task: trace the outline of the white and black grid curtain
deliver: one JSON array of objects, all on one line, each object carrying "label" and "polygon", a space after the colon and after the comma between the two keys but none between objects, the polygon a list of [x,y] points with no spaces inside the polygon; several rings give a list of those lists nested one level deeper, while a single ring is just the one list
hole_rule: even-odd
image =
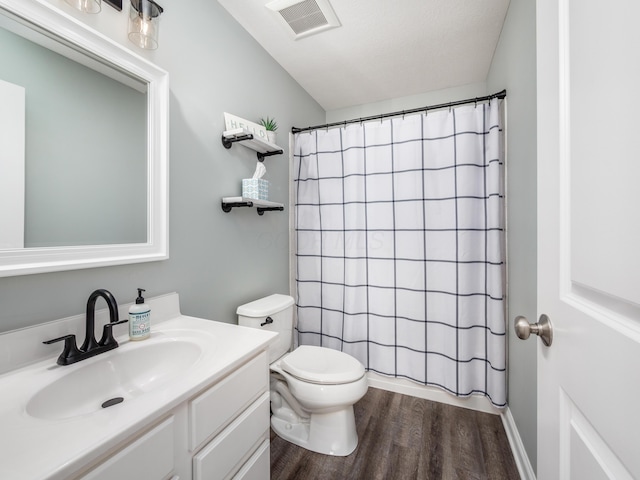
[{"label": "white and black grid curtain", "polygon": [[496,407],[506,406],[506,361],[503,137],[500,99],[487,103],[463,106],[447,110],[298,133],[294,136],[294,194],[297,325],[298,343],[323,346],[343,351],[359,359],[369,371],[435,386],[459,396],[485,394]]}]

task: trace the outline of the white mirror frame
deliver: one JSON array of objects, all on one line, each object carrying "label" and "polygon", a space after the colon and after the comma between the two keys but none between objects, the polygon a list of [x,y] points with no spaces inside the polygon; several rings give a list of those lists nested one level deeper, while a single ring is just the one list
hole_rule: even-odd
[{"label": "white mirror frame", "polygon": [[42,0],[0,0],[0,7],[7,11],[60,37],[146,82],[148,87],[147,104],[147,154],[148,158],[147,217],[147,243],[129,244],[56,247],[0,250],[0,277],[79,269],[162,260],[168,258],[168,158],[169,84],[168,73],[131,51]]}]

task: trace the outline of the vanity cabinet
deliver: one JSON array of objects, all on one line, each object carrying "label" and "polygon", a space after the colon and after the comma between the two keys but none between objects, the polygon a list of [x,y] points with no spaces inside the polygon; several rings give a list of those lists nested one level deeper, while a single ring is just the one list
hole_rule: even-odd
[{"label": "vanity cabinet", "polygon": [[157,420],[132,437],[99,464],[78,478],[84,480],[140,480],[187,480],[268,480],[270,475],[269,440],[269,384],[267,355],[264,351],[212,384],[207,386],[161,419]]}]

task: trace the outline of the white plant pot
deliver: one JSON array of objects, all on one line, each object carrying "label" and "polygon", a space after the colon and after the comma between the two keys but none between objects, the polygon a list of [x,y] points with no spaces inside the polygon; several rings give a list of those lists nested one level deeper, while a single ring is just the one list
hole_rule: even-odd
[{"label": "white plant pot", "polygon": [[274,131],[267,130],[266,132],[267,136],[267,139],[269,143],[276,144],[277,138],[277,133]]}]

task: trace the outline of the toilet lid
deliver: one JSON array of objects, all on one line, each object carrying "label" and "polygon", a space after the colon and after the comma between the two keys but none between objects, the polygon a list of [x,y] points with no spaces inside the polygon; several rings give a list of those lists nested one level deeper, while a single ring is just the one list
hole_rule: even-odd
[{"label": "toilet lid", "polygon": [[297,348],[282,359],[280,365],[285,372],[305,381],[321,384],[341,384],[353,382],[360,379],[365,373],[363,365],[355,358],[343,352],[323,347],[304,345]]}]

